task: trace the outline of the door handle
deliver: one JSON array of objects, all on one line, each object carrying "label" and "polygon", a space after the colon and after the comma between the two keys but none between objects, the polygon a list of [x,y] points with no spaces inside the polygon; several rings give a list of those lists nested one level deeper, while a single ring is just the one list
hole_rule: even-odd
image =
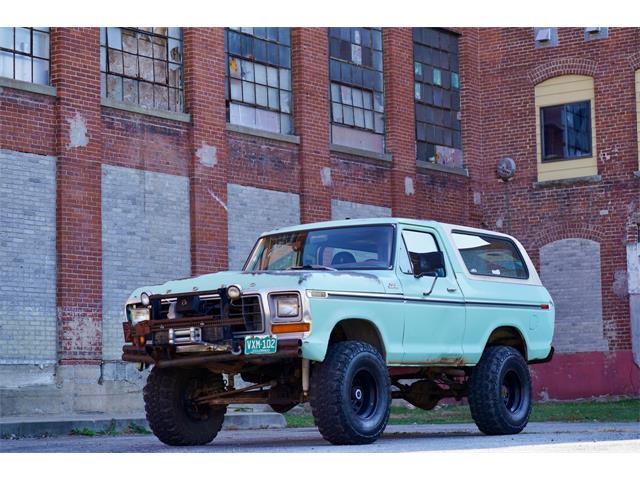
[{"label": "door handle", "polygon": [[452,293],[456,292],[457,290],[457,288],[453,287],[447,287],[447,292]]}]

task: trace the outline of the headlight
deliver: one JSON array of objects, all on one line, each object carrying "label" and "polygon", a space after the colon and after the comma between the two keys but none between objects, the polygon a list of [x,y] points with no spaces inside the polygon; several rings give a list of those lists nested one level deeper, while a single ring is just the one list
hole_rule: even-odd
[{"label": "headlight", "polygon": [[142,292],[140,296],[141,303],[145,306],[148,306],[150,303],[150,299],[149,295],[145,292]]},{"label": "headlight", "polygon": [[132,308],[130,311],[131,325],[135,325],[142,321],[148,321],[150,318],[150,313],[149,309],[145,308]]},{"label": "headlight", "polygon": [[230,285],[227,289],[227,295],[231,300],[235,300],[241,297],[241,290],[239,286],[237,285]]},{"label": "headlight", "polygon": [[298,295],[279,295],[274,297],[275,308],[276,312],[276,317],[281,318],[285,318],[298,317],[300,313],[300,304]]}]

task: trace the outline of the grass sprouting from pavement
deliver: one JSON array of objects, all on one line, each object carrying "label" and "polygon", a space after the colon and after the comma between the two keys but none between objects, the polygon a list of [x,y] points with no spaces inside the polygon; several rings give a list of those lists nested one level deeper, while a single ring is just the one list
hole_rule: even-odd
[{"label": "grass sprouting from pavement", "polygon": [[128,434],[134,434],[147,435],[152,433],[144,427],[133,422],[131,422],[128,426],[123,432],[123,433]]},{"label": "grass sprouting from pavement", "polygon": [[120,431],[116,428],[115,422],[110,422],[108,426],[104,429],[99,431],[89,428],[76,428],[70,431],[70,435],[77,436],[95,437],[96,436],[118,436],[123,434],[128,435],[148,435],[152,433],[144,427],[133,422],[130,423],[124,430]]},{"label": "grass sprouting from pavement", "polygon": [[[534,403],[530,421],[535,422],[640,422],[640,399],[629,399],[627,400],[600,402],[600,401],[560,402]],[[398,425],[409,424],[434,424],[473,423],[468,405],[443,405],[429,411],[396,406],[392,407],[389,423]],[[288,427],[313,427],[314,423],[311,415],[285,414]]]}]

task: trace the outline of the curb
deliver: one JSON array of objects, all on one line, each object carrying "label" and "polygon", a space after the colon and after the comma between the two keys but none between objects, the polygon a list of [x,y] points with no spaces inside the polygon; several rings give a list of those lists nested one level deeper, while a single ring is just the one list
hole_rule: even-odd
[{"label": "curb", "polygon": [[[110,416],[83,416],[50,418],[24,417],[16,418],[6,417],[0,419],[0,438],[57,436],[70,435],[73,430],[81,430],[86,429],[96,433],[115,430],[119,436],[132,425],[149,430],[149,425],[144,415],[138,415],[114,417]],[[287,426],[284,416],[274,412],[258,412],[256,413],[229,413],[225,415],[223,430],[240,430],[282,428]]]}]

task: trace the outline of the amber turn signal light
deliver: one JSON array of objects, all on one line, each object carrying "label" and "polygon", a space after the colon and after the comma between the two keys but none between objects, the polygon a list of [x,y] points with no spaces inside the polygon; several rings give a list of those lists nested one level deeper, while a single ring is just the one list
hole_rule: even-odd
[{"label": "amber turn signal light", "polygon": [[273,334],[284,333],[291,333],[308,332],[310,329],[310,323],[289,323],[287,324],[276,324],[272,325],[271,330]]}]

